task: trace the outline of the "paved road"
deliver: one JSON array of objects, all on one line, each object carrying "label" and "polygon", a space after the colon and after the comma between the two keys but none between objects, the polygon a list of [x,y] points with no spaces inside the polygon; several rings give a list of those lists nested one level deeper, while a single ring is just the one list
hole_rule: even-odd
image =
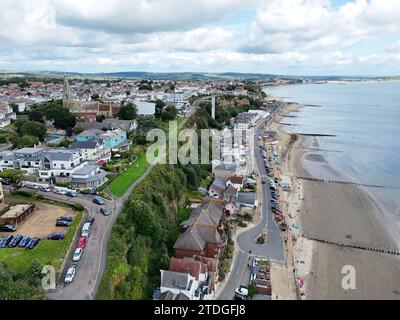
[{"label": "paved road", "polygon": [[[112,227],[116,220],[118,215],[123,207],[124,202],[128,199],[134,188],[143,181],[155,166],[151,165],[141,178],[140,178],[128,189],[123,197],[115,197],[113,201],[107,202],[106,206],[110,208],[112,212],[111,216],[105,217],[99,213],[100,207],[92,202],[93,197],[80,195],[75,198],[70,198],[50,193],[40,193],[45,197],[60,201],[74,203],[82,203],[89,211],[91,215],[95,216],[95,220],[87,246],[77,268],[77,272],[73,283],[62,287],[55,291],[48,294],[48,299],[65,300],[83,300],[94,299],[106,268],[108,248],[108,243]],[[185,124],[182,122],[181,127]]]},{"label": "paved road", "polygon": [[95,219],[88,242],[83,255],[78,264],[76,275],[72,284],[64,285],[53,292],[48,292],[48,298],[55,300],[91,300],[95,298],[97,291],[106,267],[108,247],[108,242],[112,227],[123,206],[124,202],[129,196],[134,188],[150,173],[154,166],[150,166],[144,175],[132,185],[126,193],[124,197],[117,198],[113,201],[107,201],[105,206],[111,209],[112,213],[110,216],[106,217],[99,212],[100,207],[92,202],[93,196],[79,195],[75,198],[69,198],[65,196],[49,193],[40,193],[46,198],[58,201],[73,203],[79,203],[85,206],[90,213]]},{"label": "paved road", "polygon": [[[220,300],[228,300],[233,299],[235,290],[243,283],[248,261],[250,256],[265,257],[278,262],[284,262],[283,240],[276,224],[273,219],[273,215],[271,210],[270,203],[271,196],[268,185],[262,185],[262,207],[261,205],[262,218],[260,223],[252,229],[241,234],[237,237],[238,253],[237,258],[233,261],[234,265],[226,284],[217,299]],[[257,127],[255,134],[255,156],[259,172],[262,176],[266,175],[263,158],[260,153],[258,137],[265,124],[265,121]],[[267,230],[267,242],[263,245],[258,245],[255,241],[258,236],[264,231],[262,230]],[[266,120],[268,121],[275,115],[272,115]],[[251,255],[249,254],[251,250]]]}]

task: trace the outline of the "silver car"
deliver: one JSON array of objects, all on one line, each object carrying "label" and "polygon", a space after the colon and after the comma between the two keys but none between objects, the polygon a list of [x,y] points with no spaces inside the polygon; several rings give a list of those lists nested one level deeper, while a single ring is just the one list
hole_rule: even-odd
[{"label": "silver car", "polygon": [[65,279],[65,283],[67,284],[72,283],[75,276],[76,270],[73,266],[72,268],[69,268],[66,274]]},{"label": "silver car", "polygon": [[83,253],[83,249],[81,248],[77,248],[74,253],[73,256],[73,260],[74,262],[78,262],[81,258]]}]

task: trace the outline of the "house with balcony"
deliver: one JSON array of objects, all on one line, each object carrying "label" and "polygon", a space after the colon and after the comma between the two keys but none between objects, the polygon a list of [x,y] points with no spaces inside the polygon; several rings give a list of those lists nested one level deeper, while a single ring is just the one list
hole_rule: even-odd
[{"label": "house with balcony", "polygon": [[106,182],[106,178],[107,174],[105,171],[100,169],[98,165],[92,165],[88,164],[72,173],[71,178],[71,187],[78,189],[88,189],[97,188]]},{"label": "house with balcony", "polygon": [[42,182],[59,183],[70,183],[72,173],[82,168],[88,164],[84,161],[83,157],[79,150],[72,150],[59,148],[45,151],[41,170],[39,170],[39,175],[38,180]]},{"label": "house with balcony", "polygon": [[25,148],[17,150],[0,152],[0,171],[7,169],[19,169],[24,171],[24,174],[34,177],[39,182],[44,182],[50,184],[62,183],[73,184],[74,187],[82,189],[89,187],[97,187],[104,183],[106,179],[106,173],[101,170],[97,164],[89,164],[84,158],[80,150],[76,149],[71,149],[59,148],[46,150],[42,148]]},{"label": "house with balcony", "polygon": [[103,140],[102,139],[95,141],[83,141],[85,142],[76,141],[70,145],[70,149],[76,149],[81,151],[84,160],[94,162],[102,165],[107,162],[111,160],[111,149],[105,146]]}]

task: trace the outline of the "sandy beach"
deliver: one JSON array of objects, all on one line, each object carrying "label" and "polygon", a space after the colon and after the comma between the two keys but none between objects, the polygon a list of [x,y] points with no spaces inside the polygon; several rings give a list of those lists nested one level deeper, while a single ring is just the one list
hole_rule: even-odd
[{"label": "sandy beach", "polygon": [[[305,180],[296,177],[324,177],[334,180],[343,180],[339,173],[331,169],[323,151],[316,151],[319,147],[318,139],[314,137],[298,137],[294,138],[285,133],[278,120],[271,128],[278,131],[283,161],[281,168],[282,173],[292,177],[292,191],[287,197],[289,211],[291,231],[295,239],[293,253],[295,261],[296,277],[305,281],[302,290],[306,299],[400,299],[400,256],[335,245],[307,239],[300,235],[304,233],[318,239],[322,239],[332,242],[372,248],[399,250],[396,242],[387,226],[390,222],[369,194],[357,186]],[[341,285],[343,277],[342,268],[347,265],[354,266],[356,273],[356,290],[344,290]],[[285,112],[290,112],[301,107],[294,105]]]}]

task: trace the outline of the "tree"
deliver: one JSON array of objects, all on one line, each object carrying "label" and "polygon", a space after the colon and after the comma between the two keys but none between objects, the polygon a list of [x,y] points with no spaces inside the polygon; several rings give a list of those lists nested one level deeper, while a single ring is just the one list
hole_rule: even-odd
[{"label": "tree", "polygon": [[48,121],[53,121],[54,126],[60,129],[65,129],[69,127],[75,127],[76,123],[76,116],[70,113],[69,109],[63,107],[61,99],[56,101],[52,101],[46,104],[33,107],[38,111],[43,112]]},{"label": "tree", "polygon": [[18,105],[14,103],[11,103],[10,106],[12,109],[14,113],[18,114],[19,112]]},{"label": "tree", "polygon": [[76,124],[76,119],[75,115],[71,114],[67,108],[63,108],[61,109],[60,109],[58,114],[54,116],[54,126],[55,126],[60,129],[66,129],[69,127],[74,127]]},{"label": "tree", "polygon": [[44,122],[43,120],[44,114],[42,112],[34,110],[33,110],[29,113],[28,117],[30,121],[31,121],[42,122],[40,123]]},{"label": "tree", "polygon": [[130,102],[126,103],[123,102],[121,105],[118,115],[119,119],[124,120],[133,120],[137,118],[138,114],[138,110],[136,105]]},{"label": "tree", "polygon": [[161,115],[161,119],[164,121],[170,121],[175,120],[178,114],[178,111],[175,106],[168,106],[165,110]]},{"label": "tree", "polygon": [[106,118],[104,115],[97,115],[96,117],[96,121],[100,123],[104,121]]},{"label": "tree", "polygon": [[68,127],[64,130],[66,130],[66,134],[68,137],[72,137],[74,133],[73,128],[69,127]]},{"label": "tree", "polygon": [[155,117],[157,118],[161,117],[162,112],[163,114],[164,109],[166,106],[166,105],[162,100],[158,99],[156,102],[155,109]]},{"label": "tree", "polygon": [[[14,271],[9,269],[7,265],[1,262],[0,263],[0,300],[40,300],[45,298],[45,293],[39,284],[40,276],[38,278],[35,270],[35,274],[24,273],[18,273]],[[33,267],[36,271],[36,266]]]},{"label": "tree", "polygon": [[21,127],[19,131],[23,136],[26,135],[33,136],[37,137],[40,141],[44,141],[44,140],[47,135],[47,129],[45,125],[39,122],[33,121],[29,121],[24,124]]},{"label": "tree", "polygon": [[21,136],[23,137],[18,137],[14,143],[18,148],[29,148],[39,144],[39,138],[35,137],[37,136],[26,135]]},{"label": "tree", "polygon": [[29,121],[25,116],[18,116],[20,117],[16,117],[18,118],[12,122],[14,123],[12,123],[15,128],[16,132],[20,133],[20,128],[26,123]]},{"label": "tree", "polygon": [[11,185],[15,188],[17,188],[22,179],[22,177],[25,172],[19,169],[4,169],[3,172],[0,173],[0,177],[5,180],[10,182]]},{"label": "tree", "polygon": [[253,283],[250,283],[248,286],[248,296],[252,301],[253,299],[256,294],[256,289]]}]

